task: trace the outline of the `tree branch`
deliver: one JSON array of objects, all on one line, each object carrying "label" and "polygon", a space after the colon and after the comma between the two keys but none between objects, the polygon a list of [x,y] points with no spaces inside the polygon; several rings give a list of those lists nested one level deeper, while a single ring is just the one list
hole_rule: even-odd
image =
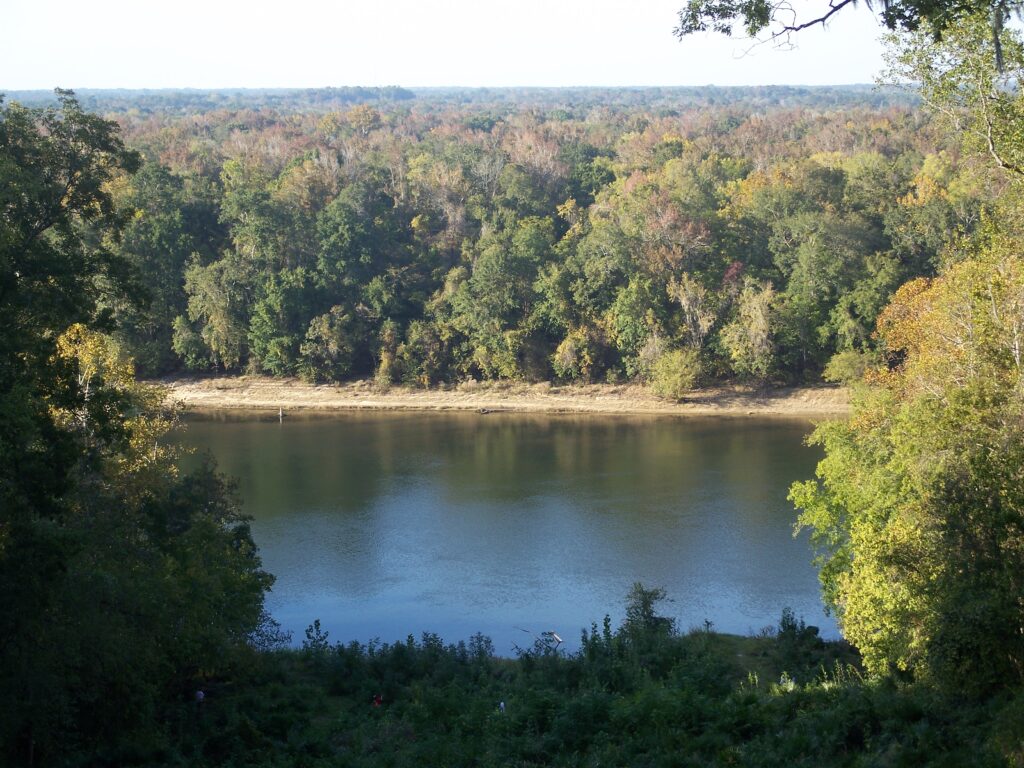
[{"label": "tree branch", "polygon": [[837,2],[830,0],[829,5],[830,10],[821,16],[812,20],[799,24],[795,23],[795,18],[793,24],[783,25],[782,29],[777,32],[772,34],[773,39],[783,35],[801,31],[819,24],[823,26],[833,15],[848,5],[855,5],[858,0],[840,0]]}]

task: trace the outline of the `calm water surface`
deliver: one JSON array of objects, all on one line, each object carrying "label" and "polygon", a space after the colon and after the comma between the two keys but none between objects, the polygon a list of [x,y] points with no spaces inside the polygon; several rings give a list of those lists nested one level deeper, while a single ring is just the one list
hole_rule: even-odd
[{"label": "calm water surface", "polygon": [[806,536],[792,537],[795,512],[785,498],[791,481],[811,477],[819,452],[801,444],[810,427],[808,422],[742,419],[609,418],[507,414],[371,414],[276,418],[191,416],[182,442],[212,452],[224,471],[235,478],[266,568],[278,577],[267,606],[297,641],[315,617],[335,640],[395,640],[430,630],[453,642],[479,631],[491,635],[500,654],[532,641],[522,630],[552,630],[575,642],[581,628],[609,613],[616,624],[622,619],[624,596],[635,581],[665,588],[674,602],[664,607],[684,629],[710,620],[718,630],[745,634],[776,623],[786,605],[830,637],[837,634],[833,621],[824,615]]}]

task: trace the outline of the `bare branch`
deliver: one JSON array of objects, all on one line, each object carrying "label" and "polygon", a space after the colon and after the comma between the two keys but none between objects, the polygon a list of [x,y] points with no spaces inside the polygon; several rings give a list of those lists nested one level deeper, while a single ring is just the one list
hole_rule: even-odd
[{"label": "bare branch", "polygon": [[[772,34],[773,38],[801,31],[820,24],[824,27],[825,23],[836,13],[848,5],[855,5],[858,0],[840,0],[837,2],[834,0],[830,0],[829,7],[831,9],[821,16],[812,20],[801,23],[794,23],[783,26],[781,30]],[[796,14],[791,7],[788,7],[789,10]]]}]

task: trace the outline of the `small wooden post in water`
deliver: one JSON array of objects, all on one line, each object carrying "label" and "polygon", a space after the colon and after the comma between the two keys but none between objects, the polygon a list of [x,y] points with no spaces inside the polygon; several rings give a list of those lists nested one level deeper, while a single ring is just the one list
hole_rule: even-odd
[{"label": "small wooden post in water", "polygon": [[279,407],[279,423],[283,423],[283,407]]}]

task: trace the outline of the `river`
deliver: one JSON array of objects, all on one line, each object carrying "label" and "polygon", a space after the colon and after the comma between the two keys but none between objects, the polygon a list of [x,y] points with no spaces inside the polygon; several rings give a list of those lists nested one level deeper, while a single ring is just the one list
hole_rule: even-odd
[{"label": "river", "polygon": [[266,605],[298,644],[306,626],[318,617],[333,641],[397,640],[429,630],[453,642],[479,631],[491,636],[500,655],[532,644],[531,633],[552,630],[576,646],[580,630],[610,614],[616,626],[623,616],[625,596],[634,582],[665,588],[671,601],[661,607],[684,630],[711,622],[716,630],[749,634],[777,622],[785,606],[830,637],[839,635],[833,620],[824,615],[807,535],[792,536],[796,513],[785,498],[791,482],[811,477],[820,452],[802,444],[811,427],[807,421],[766,419],[540,416],[516,414],[356,413],[278,418],[225,413],[188,417],[182,443],[213,454],[223,471],[234,477],[265,566],[277,579]]}]

